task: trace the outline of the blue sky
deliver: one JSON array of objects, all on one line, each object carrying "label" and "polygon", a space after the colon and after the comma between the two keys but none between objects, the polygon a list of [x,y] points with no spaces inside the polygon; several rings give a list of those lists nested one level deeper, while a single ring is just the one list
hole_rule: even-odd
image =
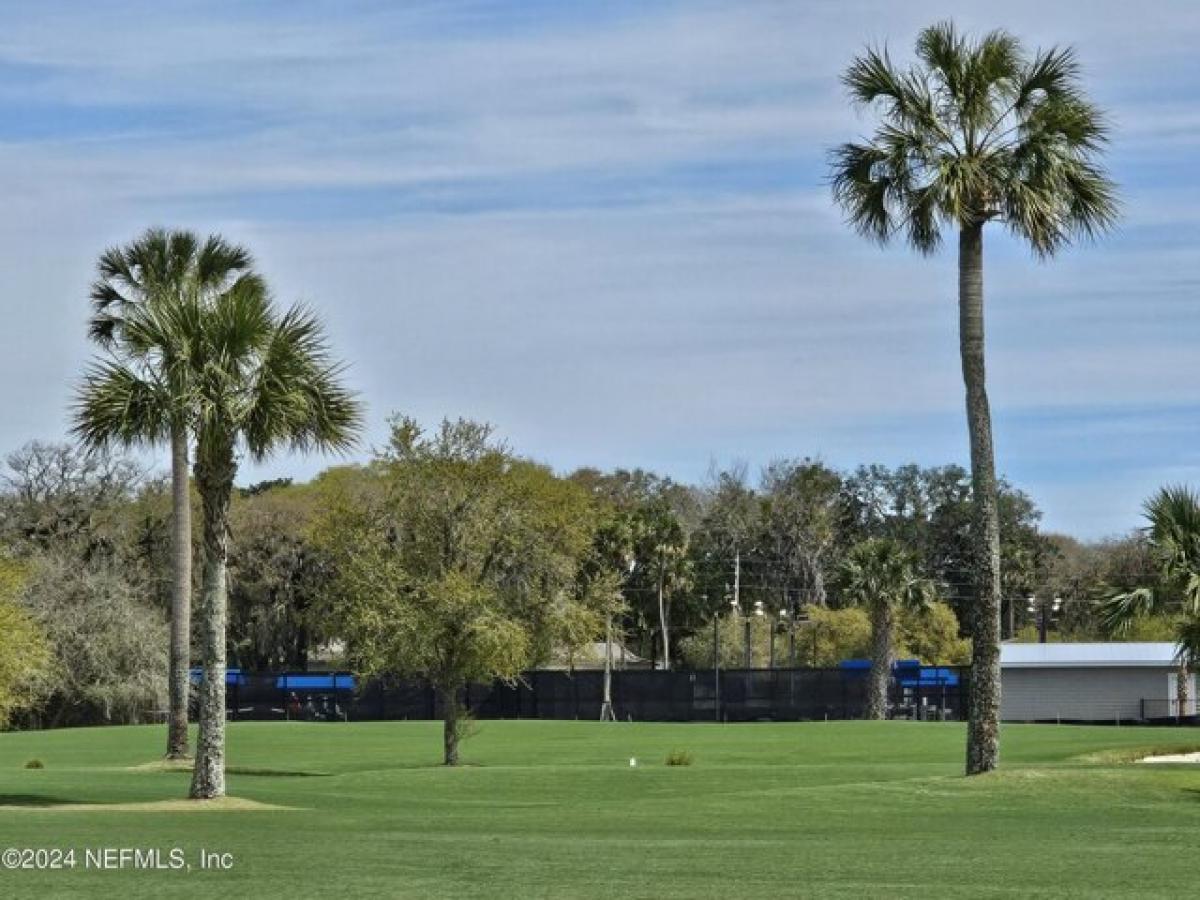
[{"label": "blue sky", "polygon": [[[1200,143],[1200,5],[1184,2],[1005,3],[925,3],[847,2],[165,3],[12,3],[0,16],[0,295],[9,325],[0,335],[0,449],[65,434],[70,391],[89,352],[84,336],[87,287],[97,253],[153,224],[219,231],[252,247],[281,300],[305,299],[321,312],[369,409],[369,444],[382,441],[387,414],[401,410],[427,421],[459,414],[493,421],[518,449],[557,466],[643,466],[698,480],[716,463],[811,455],[835,464],[967,461],[957,349],[954,257],[871,247],[845,229],[824,183],[826,148],[868,130],[871,121],[846,105],[838,73],[866,43],[884,41],[903,57],[919,27],[951,14],[965,28],[1007,27],[1032,45],[1075,44],[1093,97],[1110,111],[1116,131],[1108,160],[1126,206],[1119,231],[1045,265],[996,232],[987,243],[989,366],[999,468],[1041,503],[1047,528],[1095,538],[1136,527],[1141,500],[1164,481],[1200,480],[1195,375],[1200,358],[1200,180],[1195,164]],[[282,457],[243,476],[310,475],[330,461]]]}]

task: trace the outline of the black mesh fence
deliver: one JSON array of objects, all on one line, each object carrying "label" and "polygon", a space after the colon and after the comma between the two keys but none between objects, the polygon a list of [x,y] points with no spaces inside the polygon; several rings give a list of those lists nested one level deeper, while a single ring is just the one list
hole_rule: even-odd
[{"label": "black mesh fence", "polygon": [[1193,698],[1181,703],[1176,699],[1145,698],[1141,700],[1141,718],[1150,723],[1173,724],[1197,724],[1200,720],[1197,701]]},{"label": "black mesh fence", "polygon": [[[866,681],[864,673],[836,668],[796,669],[679,671],[615,670],[612,674],[612,698],[616,718],[637,721],[794,721],[862,718],[865,709]],[[360,684],[352,691],[317,685],[297,688],[281,680],[281,672],[239,675],[227,688],[230,718],[259,720],[290,719],[355,721],[441,718],[441,702],[427,683],[383,678]],[[473,716],[482,719],[599,719],[603,697],[603,671],[529,671],[516,683],[471,684],[460,697]],[[957,720],[965,717],[966,670],[955,669],[955,684],[907,686],[893,682],[889,706],[892,717]]]}]

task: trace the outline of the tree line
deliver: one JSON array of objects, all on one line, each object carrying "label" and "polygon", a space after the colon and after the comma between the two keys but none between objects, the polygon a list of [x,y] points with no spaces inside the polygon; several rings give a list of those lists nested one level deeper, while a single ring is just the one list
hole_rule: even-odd
[{"label": "tree line", "polygon": [[[775,628],[775,665],[827,666],[873,653],[871,584],[863,582],[863,547],[898,544],[911,571],[899,582],[921,580],[932,589],[921,604],[896,604],[893,656],[914,656],[928,663],[963,664],[970,658],[965,619],[970,609],[970,477],[960,467],[868,466],[845,472],[813,459],[776,460],[752,480],[745,465],[714,471],[698,486],[642,470],[553,472],[517,454],[484,425],[451,420],[426,434],[415,421],[400,418],[388,446],[367,464],[335,465],[305,484],[279,479],[234,489],[229,506],[227,659],[247,671],[300,670],[317,661],[371,672],[435,677],[439,634],[459,641],[438,687],[452,700],[465,680],[517,677],[522,669],[547,664],[569,665],[612,629],[614,645],[657,666],[711,667],[715,618],[721,667],[745,666],[747,616],[751,666],[766,667]],[[90,452],[78,444],[33,443],[7,456],[0,479],[0,582],[5,614],[25,624],[6,627],[2,659],[20,676],[2,681],[25,693],[16,724],[41,726],[136,721],[167,706],[168,633],[173,597],[170,481],[117,452]],[[1019,639],[1036,640],[1028,595],[1064,598],[1051,639],[1101,639],[1113,634],[1100,600],[1155,584],[1158,565],[1147,533],[1091,544],[1038,530],[1039,511],[1030,496],[1002,482],[1006,631]],[[1149,611],[1120,637],[1174,640],[1172,611]],[[381,618],[395,633],[389,646],[371,640],[367,626]],[[203,656],[198,636],[184,655],[189,667]],[[201,535],[193,536],[190,558],[204,557]],[[434,534],[439,553],[457,561],[435,569]],[[202,500],[192,487],[188,503],[198,518]],[[474,593],[492,578],[496,595]],[[743,616],[732,611],[735,583]]]}]

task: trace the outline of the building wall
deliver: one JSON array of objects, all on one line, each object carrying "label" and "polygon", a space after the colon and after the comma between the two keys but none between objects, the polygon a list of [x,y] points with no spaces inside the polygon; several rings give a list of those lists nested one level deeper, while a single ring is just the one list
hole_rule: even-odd
[{"label": "building wall", "polygon": [[1135,720],[1142,716],[1142,698],[1168,700],[1168,674],[1174,670],[1164,667],[1090,668],[1006,668],[1002,670],[1002,719],[1013,721],[1048,720],[1081,721]]}]

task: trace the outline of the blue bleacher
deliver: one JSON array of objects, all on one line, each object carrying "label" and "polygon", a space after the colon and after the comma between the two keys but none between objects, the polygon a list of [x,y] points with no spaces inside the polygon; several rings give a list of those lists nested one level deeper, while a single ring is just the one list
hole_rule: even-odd
[{"label": "blue bleacher", "polygon": [[[893,666],[893,675],[899,685],[906,688],[947,687],[958,687],[960,678],[955,670],[948,668],[922,665],[919,660],[898,660]],[[872,665],[870,659],[849,659],[841,661],[839,667],[852,676],[865,675]]]},{"label": "blue bleacher", "polygon": [[356,688],[355,678],[349,674],[285,674],[277,677],[276,682],[277,689],[287,691],[316,692],[353,692]]}]

